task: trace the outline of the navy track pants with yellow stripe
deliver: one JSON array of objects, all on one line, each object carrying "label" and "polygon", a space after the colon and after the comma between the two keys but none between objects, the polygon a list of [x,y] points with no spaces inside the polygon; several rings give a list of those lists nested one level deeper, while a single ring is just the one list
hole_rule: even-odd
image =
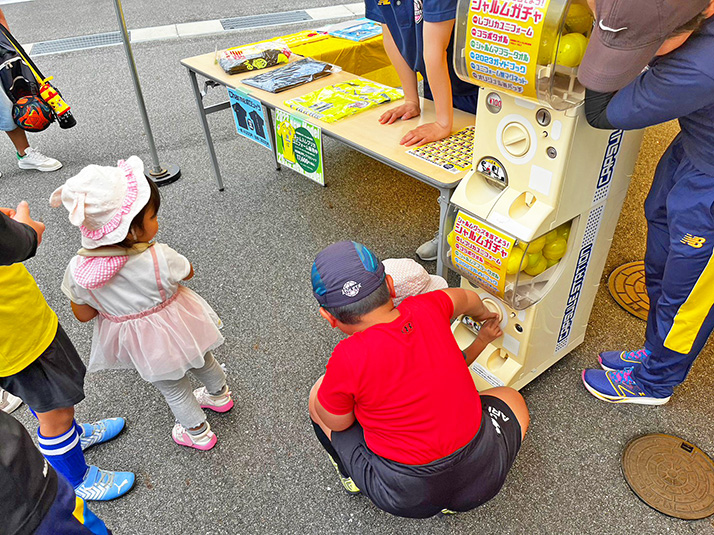
[{"label": "navy track pants with yellow stripe", "polygon": [[103,521],[96,516],[87,506],[86,502],[75,495],[74,489],[64,477],[58,474],[58,487],[55,500],[42,522],[32,535],[111,535],[111,531],[107,529]]},{"label": "navy track pants with yellow stripe", "polygon": [[645,213],[648,223],[647,251],[645,257],[645,274],[650,307],[647,325],[645,348],[652,353],[644,364],[636,366],[632,375],[638,385],[650,395],[660,397],[671,396],[674,387],[684,381],[694,361],[702,349],[714,327],[714,255],[714,177],[700,171],[691,164],[677,135],[658,164],[652,187],[645,203]]}]

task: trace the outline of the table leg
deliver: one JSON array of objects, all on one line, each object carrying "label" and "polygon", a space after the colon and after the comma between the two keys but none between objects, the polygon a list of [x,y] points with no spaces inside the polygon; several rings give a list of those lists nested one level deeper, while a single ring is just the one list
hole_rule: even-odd
[{"label": "table leg", "polygon": [[268,106],[263,105],[263,107],[267,120],[271,137],[271,145],[272,147],[276,170],[281,171],[281,166],[278,161],[277,144],[275,130],[275,124],[273,118],[272,111]]},{"label": "table leg", "polygon": [[214,174],[218,187],[219,191],[224,191],[224,187],[218,163],[212,138],[207,120],[207,116],[203,104],[203,97],[199,89],[195,71],[188,69],[191,85],[198,108],[199,115],[211,161]]},{"label": "table leg", "polygon": [[447,215],[448,204],[453,190],[446,188],[439,188],[440,196],[439,194],[438,202],[440,206],[439,229],[439,244],[437,254],[437,259],[436,274],[441,276],[446,279],[448,275],[448,268],[444,262],[442,247],[441,246],[444,235],[447,230],[445,227]]}]

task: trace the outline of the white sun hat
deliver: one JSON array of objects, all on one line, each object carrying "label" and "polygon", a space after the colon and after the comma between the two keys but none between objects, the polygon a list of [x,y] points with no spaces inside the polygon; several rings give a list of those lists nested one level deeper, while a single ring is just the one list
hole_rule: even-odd
[{"label": "white sun hat", "polygon": [[55,208],[63,204],[69,212],[69,219],[72,224],[80,228],[83,248],[92,249],[121,242],[127,236],[132,220],[149,201],[151,190],[147,179],[144,174],[144,163],[136,156],[132,156],[126,160],[120,160],[116,167],[89,165],[53,192],[50,198],[50,205]]},{"label": "white sun hat", "polygon": [[395,292],[394,305],[398,306],[405,298],[436,290],[448,288],[448,284],[444,278],[436,275],[431,275],[418,263],[412,259],[406,258],[400,259],[385,259],[383,263],[385,267],[385,272],[391,276],[394,282]]}]

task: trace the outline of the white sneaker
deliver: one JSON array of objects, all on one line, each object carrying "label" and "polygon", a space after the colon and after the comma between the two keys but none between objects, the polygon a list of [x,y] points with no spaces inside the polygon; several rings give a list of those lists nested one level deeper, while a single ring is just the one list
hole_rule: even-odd
[{"label": "white sneaker", "polygon": [[205,387],[201,387],[194,390],[193,393],[202,408],[211,410],[219,413],[223,413],[227,412],[233,408],[234,403],[231,397],[231,391],[225,386],[223,394],[215,395],[209,394]]},{"label": "white sneaker", "polygon": [[433,261],[437,259],[438,253],[439,240],[439,236],[438,231],[434,238],[422,244],[416,251],[417,256],[424,261]]},{"label": "white sneaker", "polygon": [[203,451],[207,451],[214,447],[217,441],[217,438],[211,430],[210,426],[207,421],[205,431],[198,435],[194,435],[188,432],[180,423],[176,422],[174,427],[172,430],[172,438],[177,444],[197,449]]},{"label": "white sneaker", "polygon": [[44,172],[54,171],[62,167],[62,163],[55,159],[44,156],[39,150],[29,147],[25,151],[25,156],[23,157],[18,156],[18,165],[20,169],[29,170],[36,170]]},{"label": "white sneaker", "polygon": [[11,394],[3,389],[0,389],[0,410],[8,414],[12,413],[15,410],[23,403],[21,399]]}]

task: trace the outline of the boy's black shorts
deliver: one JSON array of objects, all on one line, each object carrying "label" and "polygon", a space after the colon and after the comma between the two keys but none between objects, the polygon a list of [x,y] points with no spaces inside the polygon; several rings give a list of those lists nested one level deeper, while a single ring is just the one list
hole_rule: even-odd
[{"label": "boy's black shorts", "polygon": [[521,444],[521,428],[515,416],[506,403],[499,399],[486,394],[481,397],[483,414],[480,429],[470,443],[448,456],[425,465],[406,465],[376,455],[366,445],[362,428],[357,421],[345,431],[332,433],[332,443],[354,482],[379,508],[395,515],[414,518],[426,518],[434,515],[445,509],[462,512],[475,508],[492,498],[499,492],[514,461]]},{"label": "boy's black shorts", "polygon": [[7,377],[0,377],[0,387],[23,400],[35,413],[47,412],[55,409],[72,407],[85,398],[83,387],[86,369],[75,348],[59,323],[57,331],[52,342],[42,354],[26,368],[15,374]]}]

